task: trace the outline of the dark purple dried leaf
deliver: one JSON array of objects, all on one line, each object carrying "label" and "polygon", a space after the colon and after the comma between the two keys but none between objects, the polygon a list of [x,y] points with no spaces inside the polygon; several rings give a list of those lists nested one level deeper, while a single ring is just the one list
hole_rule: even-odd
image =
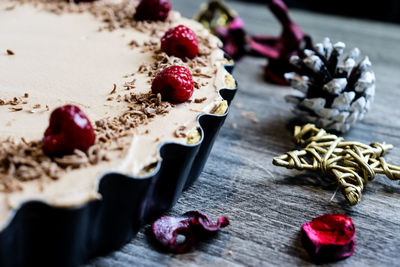
[{"label": "dark purple dried leaf", "polygon": [[[176,253],[183,253],[189,251],[194,245],[197,239],[201,238],[206,233],[216,232],[220,229],[229,225],[229,220],[225,217],[219,217],[216,225],[207,215],[198,211],[190,211],[185,213],[180,217],[164,216],[156,220],[152,225],[152,229],[154,237],[160,244],[171,252]],[[179,241],[179,236],[185,236],[184,240]]]}]

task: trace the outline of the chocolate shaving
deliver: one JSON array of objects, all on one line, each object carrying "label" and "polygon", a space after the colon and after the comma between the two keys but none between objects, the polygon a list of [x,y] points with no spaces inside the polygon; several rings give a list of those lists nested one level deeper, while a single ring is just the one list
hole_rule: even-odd
[{"label": "chocolate shaving", "polygon": [[15,55],[15,54],[12,50],[8,49],[6,51],[8,55]]},{"label": "chocolate shaving", "polygon": [[14,107],[9,107],[9,110],[12,111],[19,111],[23,110],[23,107],[21,106],[12,106]]},{"label": "chocolate shaving", "polygon": [[187,129],[186,128],[185,126],[182,126],[178,127],[177,131],[176,129],[174,133],[175,137],[179,138],[183,138],[187,136],[185,132],[183,132]]},{"label": "chocolate shaving", "polygon": [[139,47],[139,43],[135,40],[133,40],[128,44],[132,49],[135,48]]},{"label": "chocolate shaving", "polygon": [[206,99],[207,101],[207,97],[203,97],[201,98],[195,98],[194,101],[196,103],[201,103],[205,101]]},{"label": "chocolate shaving", "polygon": [[[0,98],[0,106],[3,105],[7,105],[16,106],[22,104],[27,104],[28,102],[20,97],[13,97],[13,98],[8,100]],[[29,96],[26,92],[23,96],[23,98],[25,98],[29,97]]]},{"label": "chocolate shaving", "polygon": [[114,82],[113,87],[112,91],[108,94],[114,94],[116,92],[117,86]]}]

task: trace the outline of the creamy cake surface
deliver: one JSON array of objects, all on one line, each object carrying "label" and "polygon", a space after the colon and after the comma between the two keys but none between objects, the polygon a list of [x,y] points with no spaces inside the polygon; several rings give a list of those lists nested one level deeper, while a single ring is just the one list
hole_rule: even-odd
[{"label": "creamy cake surface", "polygon": [[[70,4],[63,1],[20,1],[2,0],[0,4],[0,215],[0,226],[4,227],[12,211],[18,208],[25,201],[39,199],[57,206],[70,206],[83,204],[89,200],[101,197],[97,192],[98,180],[102,173],[111,170],[138,176],[149,174],[156,162],[160,161],[158,149],[163,142],[194,143],[199,139],[196,119],[200,113],[225,113],[226,104],[217,92],[220,88],[233,87],[232,79],[224,68],[226,60],[220,47],[220,41],[195,21],[183,18],[176,12],[171,12],[166,22],[136,22],[132,17],[137,3],[133,1],[99,1],[92,3]],[[81,108],[91,121],[97,136],[96,144],[86,153],[77,151],[72,155],[61,158],[48,158],[41,150],[41,140],[48,125],[51,111],[58,107],[70,103]],[[186,66],[191,72],[195,82],[194,94],[190,100],[181,104],[170,103],[151,93],[151,82],[158,72],[170,65]],[[160,51],[160,39],[167,30],[181,24],[186,25],[196,33],[199,41],[199,56],[191,60],[183,61]]]}]

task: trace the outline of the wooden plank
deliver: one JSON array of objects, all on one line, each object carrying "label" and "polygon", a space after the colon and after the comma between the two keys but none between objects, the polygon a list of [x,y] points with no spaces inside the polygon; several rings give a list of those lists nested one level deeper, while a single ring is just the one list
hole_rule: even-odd
[{"label": "wooden plank", "polygon": [[[365,189],[361,203],[355,207],[349,207],[340,192],[331,200],[336,188],[317,176],[272,166],[272,158],[293,148],[289,123],[293,117],[283,96],[294,91],[286,87],[275,86],[264,82],[262,78],[262,69],[265,59],[246,57],[237,64],[235,76],[241,86],[234,103],[242,103],[243,109],[232,106],[231,113],[216,142],[205,169],[197,183],[183,194],[178,203],[168,214],[177,215],[189,210],[203,210],[213,218],[226,214],[231,220],[231,226],[224,229],[212,239],[200,243],[189,254],[175,255],[159,251],[149,238],[149,226],[144,227],[138,236],[120,250],[94,260],[86,266],[146,266],[169,265],[174,266],[217,265],[237,266],[246,265],[305,265],[312,264],[300,241],[300,228],[303,223],[325,213],[344,212],[352,217],[357,228],[356,251],[352,257],[336,264],[342,266],[397,265],[400,259],[400,240],[397,236],[400,229],[400,186],[380,175]],[[293,18],[317,41],[328,35],[332,41],[344,41],[349,49],[358,45],[362,52],[370,56],[377,78],[376,99],[369,114],[347,134],[346,138],[363,142],[382,141],[390,142],[396,147],[386,156],[389,162],[400,164],[400,110],[397,103],[400,98],[400,55],[399,51],[400,37],[400,26],[293,10]],[[280,27],[264,5],[230,1],[230,5],[239,12],[250,32],[277,34]],[[174,8],[191,17],[198,9],[200,1],[172,0]],[[255,124],[242,116],[242,112],[254,112],[260,123]],[[232,123],[237,123],[237,129],[232,129]]]}]

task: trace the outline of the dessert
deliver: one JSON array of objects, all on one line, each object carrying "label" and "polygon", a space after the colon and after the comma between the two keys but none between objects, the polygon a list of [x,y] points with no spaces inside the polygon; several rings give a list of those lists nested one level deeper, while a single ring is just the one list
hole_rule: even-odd
[{"label": "dessert", "polygon": [[[36,199],[56,207],[76,207],[102,197],[98,192],[99,178],[107,171],[139,177],[150,177],[162,160],[159,152],[164,143],[195,144],[201,140],[197,118],[202,113],[226,114],[227,103],[219,94],[219,88],[235,88],[235,82],[224,67],[228,62],[220,48],[220,41],[195,21],[183,18],[176,12],[172,11],[166,16],[167,5],[162,6],[158,17],[146,18],[147,7],[143,7],[143,11],[135,10],[139,2],[120,0],[104,0],[74,4],[67,1],[23,0],[13,1],[5,0],[0,2],[0,35],[2,39],[0,58],[0,121],[2,130],[0,134],[0,227],[4,229],[14,213],[22,204]],[[161,51],[161,39],[167,31],[183,24],[197,35],[198,55],[181,58]],[[165,89],[154,89],[157,75],[169,68],[186,68],[185,75],[190,77],[192,81],[185,81],[188,88],[177,88],[185,94],[167,92],[164,96]],[[73,123],[82,123],[88,128],[78,133],[83,135],[84,145],[58,132],[74,129]],[[79,115],[78,122],[64,114],[57,114],[61,110]],[[58,129],[56,124],[67,125],[64,130]],[[159,83],[166,83],[164,75]]]}]

